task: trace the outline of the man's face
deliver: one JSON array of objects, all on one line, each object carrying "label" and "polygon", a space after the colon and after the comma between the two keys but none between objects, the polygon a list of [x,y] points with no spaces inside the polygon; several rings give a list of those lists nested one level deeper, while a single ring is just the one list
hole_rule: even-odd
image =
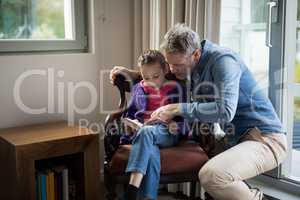
[{"label": "man's face", "polygon": [[191,72],[198,62],[200,58],[201,54],[199,49],[198,49],[191,55],[187,55],[179,53],[167,53],[165,54],[167,62],[169,63],[170,70],[176,77],[177,78],[181,80],[185,80],[190,72]]}]

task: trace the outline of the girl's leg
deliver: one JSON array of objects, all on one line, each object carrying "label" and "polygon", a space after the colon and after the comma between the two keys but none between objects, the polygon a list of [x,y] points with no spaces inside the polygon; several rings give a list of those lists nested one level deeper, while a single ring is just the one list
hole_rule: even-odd
[{"label": "girl's leg", "polygon": [[130,179],[129,184],[134,186],[138,188],[139,186],[140,188],[141,181],[142,183],[143,175],[143,174],[139,172],[132,172],[130,176]]},{"label": "girl's leg", "polygon": [[141,199],[150,199],[152,200],[157,199],[157,195],[159,186],[160,176],[160,168],[161,170],[160,161],[160,152],[158,147],[157,150],[155,150],[149,160],[148,167],[145,175],[143,178],[140,190],[140,193]]},{"label": "girl's leg", "polygon": [[157,147],[163,148],[173,146],[178,142],[178,137],[169,133],[167,127],[163,125],[154,125],[150,126],[146,126],[139,130],[136,137],[133,142],[127,166],[126,172],[138,172],[145,175],[146,171],[148,167],[148,162],[153,152],[157,151]]},{"label": "girl's leg", "polygon": [[133,142],[133,143],[128,163],[126,171],[131,173],[130,181],[130,185],[136,187],[134,188],[139,188],[142,182],[143,176],[147,175],[144,182],[143,180],[143,185],[142,196],[150,195],[156,198],[157,194],[157,190],[159,182],[160,162],[160,158],[159,147],[167,147],[175,145],[178,141],[177,136],[171,135],[168,131],[167,127],[163,125],[154,125],[152,126],[146,126],[141,128]]}]

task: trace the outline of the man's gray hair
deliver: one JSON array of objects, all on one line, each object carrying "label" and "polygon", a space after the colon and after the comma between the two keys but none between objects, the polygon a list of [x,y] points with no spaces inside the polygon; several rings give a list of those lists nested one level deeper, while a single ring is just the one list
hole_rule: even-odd
[{"label": "man's gray hair", "polygon": [[165,52],[166,53],[179,53],[187,55],[191,55],[195,50],[200,48],[200,39],[198,33],[197,33],[187,26],[183,24],[177,24],[169,30],[164,36],[164,40],[161,46],[161,50]]}]

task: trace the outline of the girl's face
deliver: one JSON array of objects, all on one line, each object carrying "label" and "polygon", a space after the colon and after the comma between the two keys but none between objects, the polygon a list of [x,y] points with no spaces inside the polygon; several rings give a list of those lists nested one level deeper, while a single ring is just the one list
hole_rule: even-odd
[{"label": "girl's face", "polygon": [[142,78],[143,78],[145,85],[149,86],[156,87],[160,88],[165,81],[165,72],[164,67],[161,66],[160,63],[156,63],[152,64],[148,64],[142,65],[140,69],[141,69]]}]

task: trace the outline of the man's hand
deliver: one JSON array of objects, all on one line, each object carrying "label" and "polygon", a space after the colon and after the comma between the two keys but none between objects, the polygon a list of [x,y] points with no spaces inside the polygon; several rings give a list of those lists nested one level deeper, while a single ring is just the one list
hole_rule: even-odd
[{"label": "man's hand", "polygon": [[135,70],[131,70],[125,67],[121,66],[115,66],[110,72],[110,81],[113,85],[115,79],[118,74],[124,74],[125,76],[129,76],[131,78],[136,79],[140,76],[140,72]]},{"label": "man's hand", "polygon": [[147,124],[152,124],[156,122],[160,122],[160,121],[165,123],[169,123],[175,116],[180,115],[180,104],[169,104],[165,106],[160,107],[151,114],[151,118],[147,121]]}]

